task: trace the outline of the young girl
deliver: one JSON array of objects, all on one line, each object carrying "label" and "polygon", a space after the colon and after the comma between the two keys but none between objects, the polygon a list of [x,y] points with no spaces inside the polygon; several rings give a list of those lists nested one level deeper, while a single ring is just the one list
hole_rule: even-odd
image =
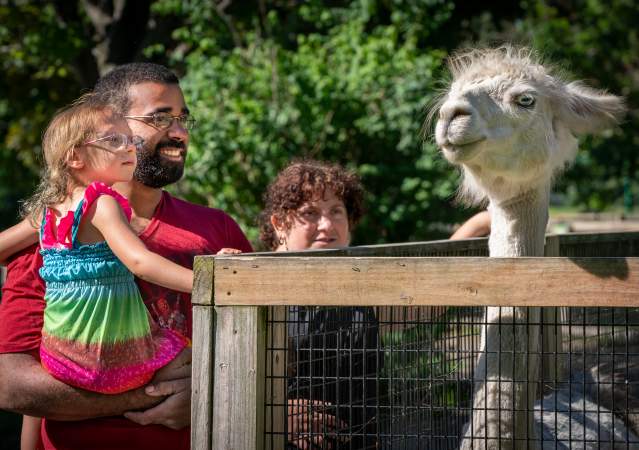
[{"label": "young girl", "polygon": [[[44,322],[40,352],[42,365],[56,378],[68,384],[99,393],[115,394],[142,386],[150,381],[155,371],[169,363],[189,344],[187,338],[171,330],[159,328],[150,317],[134,281],[134,275],[167,288],[191,293],[193,272],[149,251],[129,226],[131,210],[126,199],[110,188],[113,183],[131,181],[136,164],[136,147],[142,144],[141,138],[133,136],[125,120],[92,97],[85,97],[53,118],[43,137],[43,152],[46,163],[46,172],[36,193],[25,205],[25,221],[0,234],[0,261],[40,239],[43,265],[39,272],[46,284]],[[24,435],[33,424],[25,417]]]}]

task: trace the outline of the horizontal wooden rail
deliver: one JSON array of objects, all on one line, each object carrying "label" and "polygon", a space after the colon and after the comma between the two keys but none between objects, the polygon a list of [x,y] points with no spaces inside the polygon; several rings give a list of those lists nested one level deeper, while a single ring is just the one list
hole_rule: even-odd
[{"label": "horizontal wooden rail", "polygon": [[202,285],[198,290],[214,295],[199,295],[193,299],[195,303],[222,306],[245,305],[345,305],[395,306],[434,305],[462,306],[466,305],[517,306],[639,306],[639,258],[548,258],[424,257],[282,257],[236,256],[216,257],[196,257],[196,277]]}]

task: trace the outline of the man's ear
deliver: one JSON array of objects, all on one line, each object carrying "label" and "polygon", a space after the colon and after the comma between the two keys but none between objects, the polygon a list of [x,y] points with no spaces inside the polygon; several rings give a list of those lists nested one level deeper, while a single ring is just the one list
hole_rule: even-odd
[{"label": "man's ear", "polygon": [[68,152],[66,160],[66,164],[69,168],[79,170],[77,169],[82,169],[85,165],[85,160],[81,157],[80,153],[76,147],[74,147]]}]

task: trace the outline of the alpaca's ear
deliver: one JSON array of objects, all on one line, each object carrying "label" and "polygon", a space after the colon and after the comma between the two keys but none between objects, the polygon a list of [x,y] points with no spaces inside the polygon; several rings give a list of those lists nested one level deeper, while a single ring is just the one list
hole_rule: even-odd
[{"label": "alpaca's ear", "polygon": [[558,103],[558,119],[573,132],[577,134],[595,132],[610,127],[619,122],[625,113],[626,109],[623,97],[613,95],[593,89],[579,82],[572,82],[564,86],[564,91],[555,99]]}]

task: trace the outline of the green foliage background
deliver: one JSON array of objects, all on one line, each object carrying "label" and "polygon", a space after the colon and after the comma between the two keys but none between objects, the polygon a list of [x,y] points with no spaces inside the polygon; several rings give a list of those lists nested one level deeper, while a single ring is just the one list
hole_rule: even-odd
[{"label": "green foliage background", "polygon": [[[87,14],[86,4],[100,9],[101,19],[118,16],[114,1],[58,0],[0,0],[0,228],[5,228],[17,221],[18,201],[28,196],[36,185],[40,164],[40,136],[53,112],[92,87],[100,71],[109,67],[95,55],[106,51],[109,65],[144,59],[169,65],[181,76],[188,104],[198,119],[198,127],[193,131],[186,177],[171,189],[185,198],[229,211],[255,243],[257,234],[255,224],[265,186],[291,158],[308,156],[340,162],[360,173],[368,192],[368,213],[353,238],[356,244],[433,239],[447,236],[452,223],[460,222],[473,213],[452,204],[457,175],[442,159],[422,128],[425,112],[445,80],[445,57],[459,47],[513,42],[531,45],[578,78],[626,97],[631,111],[619,129],[584,140],[576,162],[555,187],[566,205],[592,211],[631,206],[638,194],[639,130],[639,3],[634,0],[535,0],[476,2],[457,0],[238,0],[225,2],[205,0],[124,0],[123,19],[134,10],[138,20],[103,23]],[[0,413],[0,449],[17,448],[18,417]]]},{"label": "green foliage background", "polygon": [[[427,107],[445,80],[445,56],[458,47],[513,41],[532,45],[577,77],[627,97],[631,111],[624,125],[610,133],[585,140],[575,166],[562,179],[557,189],[568,205],[595,211],[622,205],[625,192],[626,206],[639,189],[637,182],[638,143],[639,43],[635,24],[639,22],[639,6],[633,0],[529,0],[483,4],[450,0],[238,1],[221,10],[218,2],[201,0],[159,0],[151,3],[148,31],[136,59],[166,63],[180,74],[187,100],[199,123],[193,133],[186,178],[172,189],[188,199],[229,211],[255,242],[255,223],[265,186],[291,158],[307,156],[337,161],[359,172],[368,191],[368,215],[355,234],[354,244],[432,239],[447,236],[452,225],[473,213],[452,204],[457,173],[442,160],[422,127]],[[65,21],[49,2],[0,0],[0,216],[3,227],[15,222],[16,201],[28,195],[37,178],[40,134],[52,113],[95,82],[77,69],[95,47],[83,2],[65,2],[65,8],[75,8]]]}]

